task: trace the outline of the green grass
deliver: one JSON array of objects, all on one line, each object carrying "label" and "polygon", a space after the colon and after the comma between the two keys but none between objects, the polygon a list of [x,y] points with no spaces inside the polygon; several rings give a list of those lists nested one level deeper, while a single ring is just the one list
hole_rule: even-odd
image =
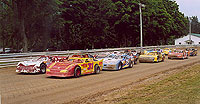
[{"label": "green grass", "polygon": [[196,65],[188,69],[183,72],[173,75],[168,78],[154,84],[148,85],[144,85],[139,89],[130,90],[127,95],[123,96],[122,97],[118,99],[118,103],[121,104],[200,104],[200,65]]}]

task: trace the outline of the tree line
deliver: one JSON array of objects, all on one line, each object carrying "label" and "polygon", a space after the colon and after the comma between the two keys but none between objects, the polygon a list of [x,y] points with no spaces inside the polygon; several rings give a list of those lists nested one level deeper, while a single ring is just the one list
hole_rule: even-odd
[{"label": "tree line", "polygon": [[[175,1],[167,0],[0,0],[0,30],[1,48],[10,47],[17,50],[23,49],[24,52],[31,51],[43,51],[52,48],[58,50],[86,49],[99,48],[126,47],[135,46],[139,46],[140,42],[140,36],[139,3],[146,4],[145,8],[142,8],[143,22],[143,35],[144,45],[162,45],[173,44],[173,40],[184,35],[188,34],[188,26],[189,24],[188,17],[183,16],[185,15],[179,11],[179,5]],[[199,24],[197,17],[193,17],[194,25]],[[192,31],[199,31],[198,27]]]}]

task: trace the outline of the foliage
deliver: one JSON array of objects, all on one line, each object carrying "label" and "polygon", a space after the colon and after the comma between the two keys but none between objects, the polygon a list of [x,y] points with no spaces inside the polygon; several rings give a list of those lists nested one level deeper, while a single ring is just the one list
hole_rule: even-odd
[{"label": "foliage", "polygon": [[[97,0],[28,0],[30,1],[22,0],[0,0],[0,8],[1,12],[0,17],[0,29],[1,47],[10,47],[18,50],[22,49],[25,51],[43,51],[49,48],[56,48],[55,50],[85,49],[97,48],[118,47],[139,46],[140,40],[140,33],[139,8],[138,3],[140,2],[146,5],[146,7],[142,8],[143,16],[143,25],[144,45],[154,45],[171,44],[173,39],[188,34],[188,18],[184,16],[184,14],[179,11],[179,7],[175,1],[167,0]],[[193,17],[193,25],[196,27],[192,30],[199,32],[198,28],[199,24],[197,17]]]}]

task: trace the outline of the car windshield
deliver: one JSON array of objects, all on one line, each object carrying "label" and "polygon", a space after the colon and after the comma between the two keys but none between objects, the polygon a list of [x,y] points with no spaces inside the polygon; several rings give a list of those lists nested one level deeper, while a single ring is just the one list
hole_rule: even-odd
[{"label": "car windshield", "polygon": [[151,53],[147,53],[147,55],[157,55],[157,53],[149,52]]},{"label": "car windshield", "polygon": [[68,61],[79,63],[83,63],[84,60],[80,59],[69,59]]},{"label": "car windshield", "polygon": [[103,58],[107,57],[107,54],[101,54],[96,57],[97,58]]},{"label": "car windshield", "polygon": [[[30,61],[37,62],[35,61],[40,61],[47,60],[47,57],[31,57]],[[28,61],[28,60],[27,59],[27,61]]]},{"label": "car windshield", "polygon": [[115,58],[116,59],[120,57],[116,55],[115,55],[108,55],[107,58]]},{"label": "car windshield", "polygon": [[184,52],[180,50],[176,50],[174,52],[178,53],[182,53]]},{"label": "car windshield", "polygon": [[38,61],[47,60],[47,57],[41,57],[37,59]]}]

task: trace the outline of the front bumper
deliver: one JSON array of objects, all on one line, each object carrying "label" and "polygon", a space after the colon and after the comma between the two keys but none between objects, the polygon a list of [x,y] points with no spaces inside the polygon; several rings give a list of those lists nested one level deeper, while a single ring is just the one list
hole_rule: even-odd
[{"label": "front bumper", "polygon": [[19,73],[39,73],[40,71],[41,70],[34,67],[30,66],[32,67],[28,66],[19,66],[21,67],[17,67],[16,72]]},{"label": "front bumper", "polygon": [[182,56],[168,56],[168,58],[170,58],[181,59],[184,57]]},{"label": "front bumper", "polygon": [[103,70],[118,70],[117,67],[117,65],[111,64],[104,64],[103,66]]},{"label": "front bumper", "polygon": [[52,69],[47,69],[46,74],[48,76],[62,77],[70,77],[75,75],[73,73],[65,72],[60,72],[60,70]]},{"label": "front bumper", "polygon": [[139,62],[155,62],[155,59],[153,58],[139,58]]}]

